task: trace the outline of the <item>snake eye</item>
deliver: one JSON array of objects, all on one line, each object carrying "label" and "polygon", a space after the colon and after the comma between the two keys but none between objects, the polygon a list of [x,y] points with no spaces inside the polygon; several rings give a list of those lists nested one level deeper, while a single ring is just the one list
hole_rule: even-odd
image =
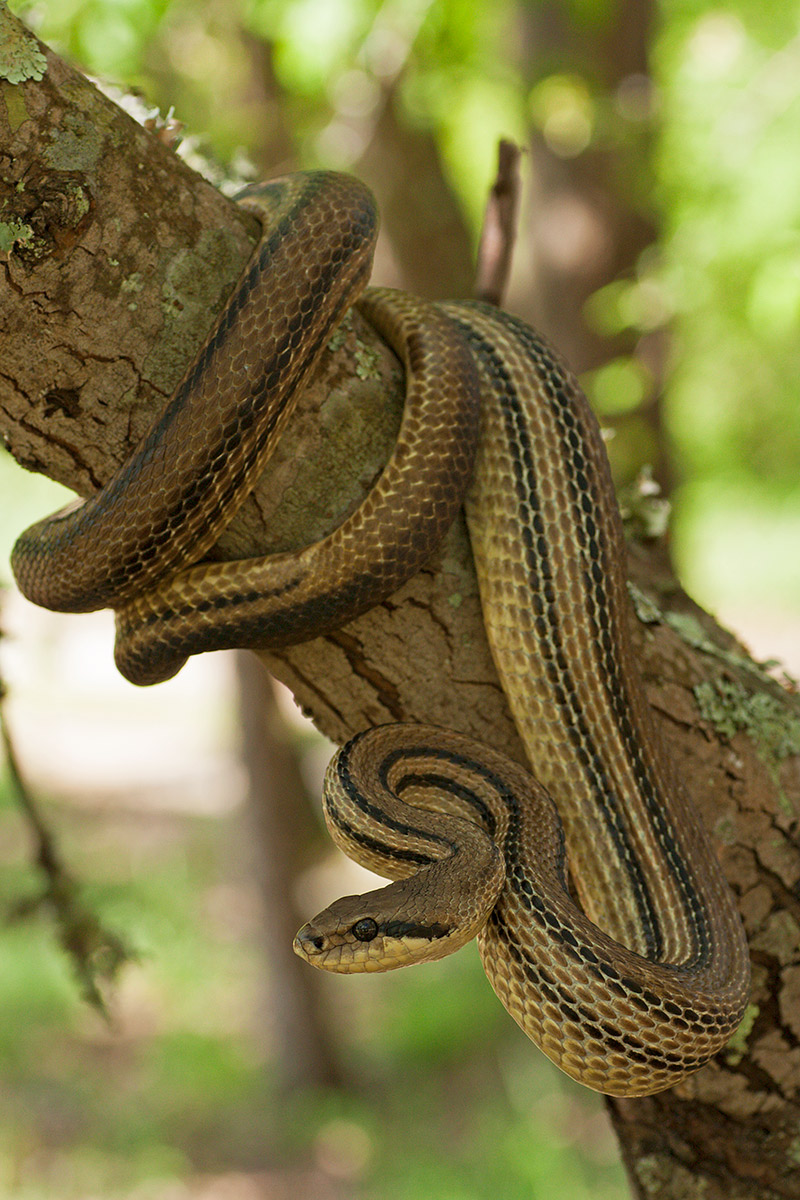
[{"label": "snake eye", "polygon": [[354,924],[351,930],[354,937],[361,942],[368,942],[374,939],[378,932],[378,926],[375,920],[371,918],[362,918]]}]

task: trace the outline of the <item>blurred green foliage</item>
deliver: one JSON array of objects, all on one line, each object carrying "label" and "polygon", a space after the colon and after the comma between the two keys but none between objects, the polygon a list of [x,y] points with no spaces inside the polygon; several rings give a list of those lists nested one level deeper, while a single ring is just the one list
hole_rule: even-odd
[{"label": "blurred green foliage", "polygon": [[782,601],[797,613],[800,576],[792,549],[800,535],[800,406],[797,399],[800,368],[800,158],[796,153],[800,130],[800,7],[795,1],[773,7],[735,0],[727,4],[667,3],[653,61],[662,82],[663,124],[657,164],[658,194],[664,229],[662,285],[674,339],[668,401],[669,429],[686,486],[678,510],[678,530],[690,576],[706,597]]}]

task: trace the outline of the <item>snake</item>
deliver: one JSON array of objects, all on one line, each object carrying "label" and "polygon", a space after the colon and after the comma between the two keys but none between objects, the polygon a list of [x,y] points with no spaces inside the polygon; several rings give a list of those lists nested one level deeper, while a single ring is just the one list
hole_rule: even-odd
[{"label": "snake", "polygon": [[[367,288],[377,230],[375,199],[363,183],[339,172],[298,172],[246,190],[238,200],[264,227],[251,259],[157,422],[103,488],[24,531],[13,549],[11,567],[27,598],[60,611],[116,610],[116,664],[127,679],[144,686],[173,676],[190,655],[233,646],[268,649],[316,638],[382,602],[427,563],[463,505],[476,567],[483,620],[494,663],[528,760],[526,767],[459,731],[402,722],[362,730],[336,752],[326,772],[322,809],[332,838],[350,857],[392,881],[374,892],[340,898],[301,928],[293,948],[312,965],[337,973],[381,971],[443,957],[474,938],[494,992],[523,1031],[558,1067],[583,1085],[611,1096],[645,1096],[676,1084],[721,1052],[740,1022],[749,997],[750,957],[735,900],[674,760],[653,718],[632,646],[624,538],[600,426],[577,383],[556,353],[520,318],[478,301],[427,302],[390,289]],[[371,492],[331,534],[304,549],[226,563],[208,554],[260,475],[334,331],[353,305],[397,353],[405,373],[406,398],[396,445]]]}]

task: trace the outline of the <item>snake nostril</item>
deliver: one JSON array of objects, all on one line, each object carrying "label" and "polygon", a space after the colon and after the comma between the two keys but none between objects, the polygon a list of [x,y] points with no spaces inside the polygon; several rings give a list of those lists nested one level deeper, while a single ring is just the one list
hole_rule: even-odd
[{"label": "snake nostril", "polygon": [[322,951],[324,947],[324,938],[321,934],[311,939],[312,943],[316,950]]}]

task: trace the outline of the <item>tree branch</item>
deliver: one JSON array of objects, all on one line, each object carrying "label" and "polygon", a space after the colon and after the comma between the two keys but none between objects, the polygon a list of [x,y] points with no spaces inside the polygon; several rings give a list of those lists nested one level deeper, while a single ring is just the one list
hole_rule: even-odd
[{"label": "tree branch", "polygon": [[507,288],[517,227],[520,185],[519,172],[520,149],[509,140],[501,140],[498,149],[498,169],[487,202],[478,250],[474,293],[477,298],[495,305],[501,305]]}]

